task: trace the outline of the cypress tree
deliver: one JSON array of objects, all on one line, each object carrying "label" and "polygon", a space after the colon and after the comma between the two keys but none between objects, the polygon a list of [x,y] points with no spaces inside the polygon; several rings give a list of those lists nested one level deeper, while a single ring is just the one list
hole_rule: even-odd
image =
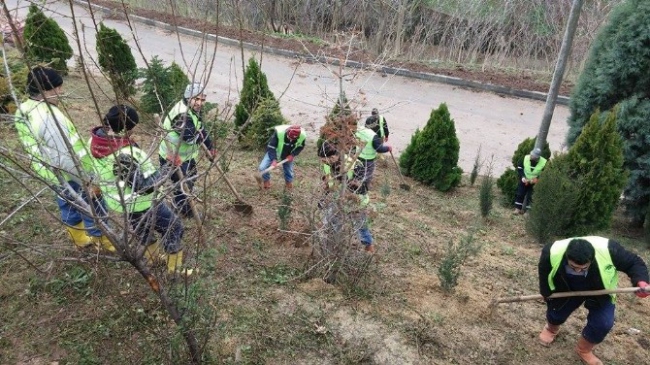
[{"label": "cypress tree", "polygon": [[[260,66],[252,56],[249,60],[244,76],[243,85],[240,96],[240,101],[235,108],[235,126],[241,128],[246,122],[262,100],[269,99],[276,100],[273,94],[269,89],[266,75],[261,71]],[[242,131],[240,128],[240,139],[247,134],[248,127],[245,127]]]},{"label": "cypress tree", "polygon": [[142,111],[148,113],[157,113],[164,115],[171,106],[182,98],[184,90],[190,81],[179,65],[173,62],[169,67],[165,67],[164,63],[156,55],[149,62],[149,67],[145,69],[141,69],[140,73],[145,79],[141,89],[143,93],[140,105]]},{"label": "cypress tree", "polygon": [[409,170],[410,175],[415,179],[427,185],[431,185],[442,191],[447,191],[457,186],[461,182],[462,170],[457,165],[459,154],[459,141],[456,135],[455,124],[444,102],[438,108],[432,111],[426,126],[417,136],[415,146],[412,151],[413,163]]},{"label": "cypress tree", "polygon": [[576,233],[583,234],[596,230],[608,228],[613,214],[626,181],[627,175],[623,167],[623,144],[621,138],[616,129],[616,111],[607,113],[604,122],[600,123],[600,114],[597,110],[592,116],[573,146],[569,151],[567,157],[572,178],[580,188],[577,204],[572,221],[576,228]]},{"label": "cypress tree", "polygon": [[569,145],[574,144],[594,110],[611,110],[617,103],[620,107],[617,119],[619,132],[624,140],[624,153],[625,167],[630,173],[624,193],[626,197],[624,201],[626,212],[636,224],[641,225],[646,218],[650,196],[650,171],[647,167],[650,162],[650,136],[647,123],[650,118],[650,108],[648,104],[650,85],[650,19],[650,2],[643,0],[628,0],[617,6],[612,12],[608,22],[601,30],[594,41],[583,71],[571,96],[568,141]]},{"label": "cypress tree", "polygon": [[418,143],[418,137],[421,131],[417,128],[411,138],[410,142],[407,146],[405,150],[400,154],[399,161],[400,168],[402,169],[403,174],[408,176],[412,176],[412,169],[414,162],[414,152]]},{"label": "cypress tree", "polygon": [[122,99],[135,94],[135,90],[134,86],[138,73],[137,67],[133,55],[129,46],[115,29],[107,27],[101,22],[100,27],[96,35],[96,48],[98,55],[98,61],[101,68],[109,77],[118,99]]},{"label": "cypress tree", "polygon": [[64,75],[68,73],[67,62],[73,55],[73,51],[64,32],[60,27],[53,19],[46,17],[37,5],[32,3],[29,7],[29,12],[26,19],[24,31],[26,57],[32,62],[38,62],[51,63],[51,67],[57,70]]}]

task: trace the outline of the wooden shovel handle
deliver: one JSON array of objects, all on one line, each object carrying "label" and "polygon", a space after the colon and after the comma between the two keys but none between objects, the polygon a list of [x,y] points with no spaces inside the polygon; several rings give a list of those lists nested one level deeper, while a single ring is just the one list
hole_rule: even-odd
[{"label": "wooden shovel handle", "polygon": [[287,162],[288,162],[288,159],[284,159],[276,164],[275,166],[271,166],[264,170],[260,172],[259,171],[259,176],[261,176],[282,165]]},{"label": "wooden shovel handle", "polygon": [[[613,294],[624,293],[633,293],[641,290],[650,293],[648,288],[644,289],[637,287],[629,287],[627,288],[621,288],[606,290],[607,289],[590,291],[575,291],[554,293],[550,296],[548,298],[552,299],[569,297],[584,296],[593,296]],[[542,300],[545,298],[540,294],[535,295],[521,296],[505,298],[498,298],[492,301],[491,305],[494,305],[502,303],[518,302],[536,300]]]}]

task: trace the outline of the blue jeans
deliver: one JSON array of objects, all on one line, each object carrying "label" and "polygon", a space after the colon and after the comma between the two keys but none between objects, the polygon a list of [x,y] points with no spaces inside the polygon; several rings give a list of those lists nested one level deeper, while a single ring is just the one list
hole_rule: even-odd
[{"label": "blue jeans", "polygon": [[[293,162],[286,162],[282,165],[283,169],[285,182],[290,183],[293,181]],[[264,157],[259,166],[259,170],[260,172],[270,167],[272,162],[267,152]],[[262,175],[263,181],[269,181],[271,177],[270,178],[270,173],[266,173]]]},{"label": "blue jeans", "polygon": [[594,300],[583,297],[573,297],[566,299],[556,299],[550,300],[547,304],[546,318],[549,323],[555,325],[562,325],[572,313],[584,303],[585,308],[588,310],[587,323],[582,332],[582,336],[591,343],[596,344],[601,343],[612,328],[614,324],[615,314],[615,306],[610,300],[605,304],[600,304]]},{"label": "blue jeans", "polygon": [[107,214],[105,203],[102,199],[98,199],[90,198],[78,183],[69,180],[68,183],[74,192],[80,195],[85,202],[93,209],[93,214],[89,215],[79,209],[75,203],[74,195],[68,188],[60,187],[56,195],[57,202],[60,212],[61,219],[63,223],[69,226],[75,226],[83,222],[85,228],[89,236],[98,237],[102,236],[102,231],[95,226],[95,219],[105,221]]},{"label": "blue jeans", "polygon": [[[193,215],[188,199],[190,199],[182,190],[179,183],[180,179],[177,172],[171,174],[171,179],[177,188],[174,190],[173,195],[174,205],[178,212],[185,217],[192,217]],[[196,162],[193,158],[189,160],[185,161],[181,164],[180,168],[184,177],[186,178],[185,183],[189,193],[193,190],[194,182],[193,178],[197,176]],[[169,163],[166,159],[160,157],[160,166],[163,167]]]},{"label": "blue jeans", "polygon": [[355,229],[358,230],[358,236],[362,244],[366,246],[370,246],[373,242],[373,238],[369,228],[368,218],[366,213],[362,211],[353,215]]},{"label": "blue jeans", "polygon": [[176,253],[182,249],[181,241],[184,231],[180,218],[163,202],[159,202],[154,204],[150,209],[140,212],[130,213],[129,220],[131,226],[135,231],[142,245],[147,245],[155,241],[155,237],[153,237],[153,231],[157,232],[161,237],[161,243],[165,253],[172,254]]}]

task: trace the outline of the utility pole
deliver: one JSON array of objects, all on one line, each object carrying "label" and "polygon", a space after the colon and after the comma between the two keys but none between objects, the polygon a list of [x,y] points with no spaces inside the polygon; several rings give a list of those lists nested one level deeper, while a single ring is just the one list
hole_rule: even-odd
[{"label": "utility pole", "polygon": [[542,149],[546,141],[550,126],[557,98],[562,81],[567,61],[569,57],[581,10],[584,0],[574,0],[570,12],[569,18],[562,43],[550,88],[548,93],[544,112],[536,140],[535,147]]}]

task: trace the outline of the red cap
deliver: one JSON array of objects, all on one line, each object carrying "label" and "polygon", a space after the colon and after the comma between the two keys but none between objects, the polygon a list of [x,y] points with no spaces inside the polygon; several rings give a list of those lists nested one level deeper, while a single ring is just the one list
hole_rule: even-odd
[{"label": "red cap", "polygon": [[296,125],[291,125],[287,130],[287,137],[291,140],[295,140],[300,136],[301,132],[301,130],[300,126]]}]

